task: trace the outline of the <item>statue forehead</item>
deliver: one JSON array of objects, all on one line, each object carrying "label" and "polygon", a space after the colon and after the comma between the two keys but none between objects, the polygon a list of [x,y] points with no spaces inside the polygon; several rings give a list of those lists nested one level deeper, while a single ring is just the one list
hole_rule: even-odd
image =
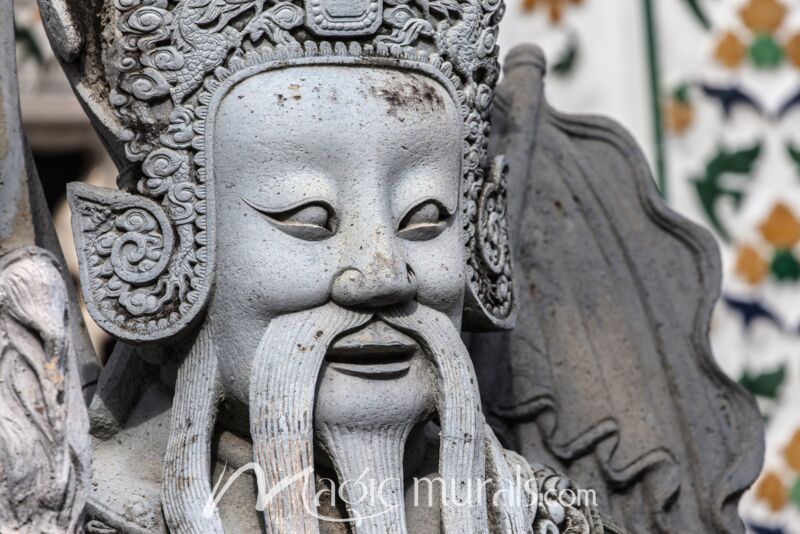
[{"label": "statue forehead", "polygon": [[[212,120],[221,121],[228,113],[240,114],[249,121],[263,119],[273,121],[286,117],[298,124],[297,114],[311,114],[311,117],[346,120],[358,119],[366,129],[388,123],[395,127],[401,125],[410,115],[425,116],[461,123],[461,114],[449,90],[427,75],[409,70],[379,67],[328,65],[303,65],[260,72],[236,82],[221,95],[221,101]],[[305,120],[310,126],[314,127],[314,121]]]},{"label": "statue forehead", "polygon": [[[214,148],[233,147],[247,151],[248,157],[264,155],[262,148],[270,148],[268,158],[283,150],[293,152],[300,146],[317,154],[338,150],[369,156],[377,151],[384,152],[394,148],[405,151],[404,157],[410,160],[432,157],[446,145],[454,145],[460,152],[463,123],[460,112],[447,89],[428,76],[412,71],[387,68],[315,65],[272,70],[255,74],[234,84],[222,95],[216,113],[209,118],[214,121]],[[312,146],[320,140],[325,140],[329,144]]]}]

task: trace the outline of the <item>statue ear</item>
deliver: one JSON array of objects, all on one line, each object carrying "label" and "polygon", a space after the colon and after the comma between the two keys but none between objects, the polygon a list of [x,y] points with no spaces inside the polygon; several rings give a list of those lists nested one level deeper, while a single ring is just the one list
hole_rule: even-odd
[{"label": "statue ear", "polygon": [[494,159],[476,198],[469,198],[468,212],[476,211],[474,225],[469,226],[467,269],[467,283],[463,319],[463,328],[468,331],[499,331],[512,329],[515,323],[516,305],[512,277],[512,257],[508,229],[506,187],[508,168],[504,156],[499,156]]},{"label": "statue ear", "polygon": [[82,291],[88,310],[95,321],[110,334],[122,340],[132,342],[151,342],[174,336],[193,324],[200,314],[208,291],[205,262],[198,262],[197,257],[204,254],[204,249],[187,248],[182,235],[177,235],[164,209],[152,200],[125,192],[75,183],[68,185],[68,198],[72,211],[72,224],[79,262]]}]

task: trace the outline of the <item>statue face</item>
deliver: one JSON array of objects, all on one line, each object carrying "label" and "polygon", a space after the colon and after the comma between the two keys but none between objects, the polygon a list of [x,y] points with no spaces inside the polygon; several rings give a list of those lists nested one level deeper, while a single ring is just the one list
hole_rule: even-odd
[{"label": "statue face", "polygon": [[[212,156],[216,182],[217,222],[217,274],[215,295],[210,310],[224,380],[229,393],[246,403],[250,376],[250,362],[268,322],[277,315],[319,307],[331,300],[343,307],[370,310],[416,300],[447,315],[459,328],[465,284],[465,256],[459,214],[462,150],[462,118],[448,91],[426,76],[405,70],[333,66],[297,66],[256,75],[235,86],[223,100],[213,126]],[[398,337],[377,327],[375,336]]]}]

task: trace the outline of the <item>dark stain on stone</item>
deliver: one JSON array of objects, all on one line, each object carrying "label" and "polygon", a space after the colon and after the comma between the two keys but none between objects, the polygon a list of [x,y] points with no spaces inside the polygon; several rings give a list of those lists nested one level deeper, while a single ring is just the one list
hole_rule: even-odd
[{"label": "dark stain on stone", "polygon": [[413,109],[419,111],[436,111],[444,106],[445,102],[440,93],[427,79],[423,81],[416,77],[411,78],[406,75],[395,77],[396,83],[391,88],[381,87],[371,87],[370,92],[374,95],[383,99],[388,106],[388,115],[403,121],[402,114],[404,110]]}]

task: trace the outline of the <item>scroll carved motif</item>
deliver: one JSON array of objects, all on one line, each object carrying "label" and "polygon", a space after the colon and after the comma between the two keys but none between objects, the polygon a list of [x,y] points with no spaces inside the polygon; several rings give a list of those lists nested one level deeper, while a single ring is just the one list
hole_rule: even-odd
[{"label": "scroll carved motif", "polygon": [[474,270],[479,273],[480,300],[489,308],[492,315],[500,317],[508,316],[512,314],[511,283],[511,263],[509,255],[510,248],[508,230],[505,223],[507,219],[506,204],[506,180],[508,169],[503,156],[496,158],[490,171],[489,178],[484,184],[478,200],[476,247],[480,253],[480,259],[484,268]]},{"label": "scroll carved motif", "polygon": [[307,25],[318,35],[332,36],[370,34],[375,32],[380,26],[383,13],[383,2],[379,0],[354,1],[350,0],[306,0],[306,9],[310,14]]},{"label": "scroll carved motif", "polygon": [[[75,184],[70,185],[69,198],[73,211],[73,223],[77,238],[82,280],[89,310],[96,321],[111,332],[124,339],[150,339],[171,335],[182,323],[193,303],[197,301],[202,280],[197,274],[203,270],[202,256],[193,247],[199,236],[191,239],[196,218],[195,210],[189,201],[195,199],[194,185],[186,183],[169,186],[165,202],[174,222],[178,223],[176,232],[166,210],[151,200],[126,193]],[[157,154],[150,170],[155,177],[168,163],[167,157],[159,161]],[[164,184],[154,177],[143,185],[157,189]],[[181,302],[175,310],[175,300]]]}]

